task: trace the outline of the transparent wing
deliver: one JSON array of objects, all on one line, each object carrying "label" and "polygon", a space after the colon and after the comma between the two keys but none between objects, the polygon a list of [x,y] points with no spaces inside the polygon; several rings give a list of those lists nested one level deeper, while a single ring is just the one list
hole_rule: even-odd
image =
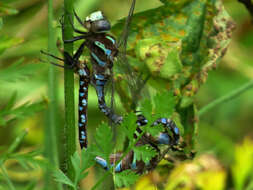
[{"label": "transparent wing", "polygon": [[117,45],[116,45],[119,51],[115,65],[114,63],[114,68],[116,67],[118,72],[124,76],[124,80],[127,81],[127,84],[129,91],[131,99],[131,110],[135,110],[140,96],[139,96],[149,77],[150,76],[145,76],[145,78],[143,72],[136,72],[129,62],[126,51],[127,49],[127,45],[130,27],[134,11],[136,0],[132,0],[132,4],[127,17],[124,24],[124,28],[122,32],[117,41]]},{"label": "transparent wing", "polygon": [[117,41],[117,43],[116,47],[118,48],[122,47],[122,50],[125,50],[126,52],[127,42],[129,31],[130,26],[132,18],[134,12],[135,4],[136,0],[133,0],[132,3],[131,8],[130,8],[128,16],[125,22],[124,28],[122,32]]}]

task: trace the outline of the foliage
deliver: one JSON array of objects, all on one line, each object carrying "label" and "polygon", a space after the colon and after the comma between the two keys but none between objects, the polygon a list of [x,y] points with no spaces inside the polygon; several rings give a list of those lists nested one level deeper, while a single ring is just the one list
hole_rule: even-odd
[{"label": "foliage", "polygon": [[26,173],[28,172],[32,173],[31,171],[37,169],[35,168],[39,166],[41,167],[45,167],[46,162],[38,157],[38,156],[42,155],[40,151],[32,151],[27,153],[17,152],[16,152],[18,147],[19,147],[22,142],[27,134],[27,130],[23,130],[16,138],[13,142],[8,148],[7,151],[3,152],[0,157],[1,173],[0,175],[7,185],[9,189],[14,190],[15,188],[8,174],[9,170],[8,172],[5,166],[7,162],[11,160],[15,160],[16,161],[13,165],[17,164],[17,162]]},{"label": "foliage", "polygon": [[10,122],[14,120],[19,119],[20,119],[33,115],[34,113],[39,111],[42,110],[45,104],[46,103],[41,102],[30,104],[28,102],[21,105],[17,107],[15,107],[15,105],[17,98],[17,93],[14,93],[11,97],[9,101],[6,106],[1,109],[0,114],[0,125],[3,126],[7,125],[9,121]]},{"label": "foliage", "polygon": [[81,155],[81,159],[78,152],[75,152],[73,156],[71,158],[71,162],[74,169],[74,172],[75,176],[73,181],[62,171],[56,168],[53,172],[53,174],[55,178],[55,180],[63,184],[65,184],[72,187],[76,190],[78,189],[79,183],[79,182],[87,176],[89,172],[86,170],[89,168],[93,165],[94,165],[95,161],[94,159],[95,157],[94,151],[92,150],[93,146],[90,146],[88,149],[84,150],[82,150]]},{"label": "foliage", "polygon": [[[189,188],[208,189],[252,189],[252,139],[246,138],[241,145],[237,145],[246,134],[251,136],[252,116],[252,91],[241,94],[252,87],[252,28],[247,11],[235,1],[229,0],[224,2],[226,11],[221,0],[183,0],[179,1],[161,0],[161,2],[138,0],[128,39],[127,57],[138,79],[150,79],[136,93],[137,108],[149,121],[143,132],[147,132],[154,136],[163,130],[162,126],[151,127],[152,122],[161,116],[173,119],[179,128],[182,138],[180,139],[181,153],[168,152],[155,171],[146,175],[140,176],[129,170],[119,173],[113,173],[117,163],[106,171],[98,170],[102,177],[98,179],[98,174],[89,168],[95,164],[94,157],[99,155],[109,162],[109,156],[114,150],[114,131],[106,124],[100,122],[104,119],[97,109],[95,92],[91,90],[89,97],[89,148],[79,154],[75,152],[69,161],[74,172],[74,179],[66,175],[66,171],[53,166],[41,156],[40,144],[41,128],[48,124],[43,111],[54,103],[46,91],[48,64],[38,64],[39,50],[46,48],[47,31],[45,9],[46,5],[44,1],[18,0],[7,0],[0,3],[0,100],[0,129],[1,143],[6,145],[1,147],[0,189],[45,189],[40,185],[44,183],[46,188],[56,189],[55,184],[47,183],[48,173],[41,175],[41,169],[49,168],[49,174],[53,174],[57,184],[65,184],[69,187],[87,189],[106,188],[110,181],[105,177],[112,176],[116,187],[124,187],[131,186],[135,189],[184,189]],[[115,63],[115,86],[120,99],[115,101],[119,112],[126,112],[122,125],[117,127],[121,143],[126,136],[128,142],[122,150],[123,157],[132,149],[136,154],[138,159],[147,163],[157,154],[149,145],[135,147],[136,116],[132,111],[131,103],[135,98],[131,93],[131,85],[131,81],[125,81],[126,73],[119,69],[121,63]],[[98,6],[107,14],[110,20],[115,20],[126,15],[129,4],[125,5],[121,0],[106,1],[78,1],[75,8],[83,19],[90,11]],[[57,111],[55,121],[62,129],[63,123],[62,79],[52,89],[60,106],[55,104]],[[214,72],[218,64],[225,54],[232,35],[234,24],[227,12],[234,17],[238,25],[233,41],[219,69]],[[66,146],[65,136],[58,128],[56,132],[60,137],[53,136],[61,148]],[[113,26],[112,33],[118,37],[123,27],[124,18]],[[62,15],[62,1],[55,1],[55,19]],[[58,37],[61,33],[56,20],[52,21],[52,28]],[[199,152],[194,160],[180,163],[181,159],[194,155],[197,150]],[[213,102],[217,107],[211,111],[206,105]],[[60,154],[62,161],[61,166],[66,167],[65,155]],[[248,87],[234,95],[235,89],[240,90],[243,83]],[[91,186],[81,183],[82,179],[92,182]],[[197,111],[200,106],[205,112],[204,116]],[[50,148],[50,142],[45,142],[44,147]],[[74,126],[70,125],[72,132],[75,133]],[[230,102],[222,105],[228,98]],[[73,115],[75,110],[68,109]],[[239,99],[231,99],[240,95]],[[49,133],[43,135],[48,137]]]},{"label": "foliage", "polygon": [[[243,144],[241,145],[237,145],[235,148],[234,164],[233,165],[231,169],[232,169],[232,173],[234,181],[235,188],[236,190],[247,189],[246,182],[247,184],[248,179],[251,179],[250,181],[252,181],[252,175],[251,172],[253,168],[252,158],[253,156],[253,143],[251,139],[245,138]],[[250,188],[250,185],[248,185],[248,188]]]},{"label": "foliage", "polygon": [[116,174],[115,179],[115,185],[118,187],[123,187],[131,185],[135,183],[138,178],[138,175],[130,170],[126,170],[120,173]]}]

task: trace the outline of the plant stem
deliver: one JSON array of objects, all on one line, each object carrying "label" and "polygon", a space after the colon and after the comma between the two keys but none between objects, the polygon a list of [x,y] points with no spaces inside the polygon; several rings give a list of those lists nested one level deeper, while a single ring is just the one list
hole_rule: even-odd
[{"label": "plant stem", "polygon": [[9,154],[13,153],[22,142],[24,138],[27,134],[28,132],[27,130],[23,130],[19,135],[20,136],[16,137],[15,141],[12,143],[8,149],[6,154],[8,155]]},{"label": "plant stem", "polygon": [[248,82],[247,83],[235,90],[229,93],[228,94],[221,97],[208,104],[199,110],[198,115],[199,116],[201,116],[208,111],[214,107],[231,100],[239,96],[243,93],[249,89],[253,87],[253,80]]},{"label": "plant stem", "polygon": [[[55,66],[51,65],[49,66],[48,77],[48,89],[49,103],[47,113],[47,120],[44,131],[45,137],[45,155],[49,161],[53,165],[57,167],[59,166],[57,143],[58,138],[59,139],[56,134],[58,121],[57,123],[57,109],[58,105],[57,96],[57,77],[56,70]],[[56,53],[56,41],[55,34],[53,26],[53,0],[48,0],[48,52],[55,55]],[[46,172],[45,179],[45,187],[46,189],[55,188],[57,188],[53,186],[53,181],[54,181],[52,177],[50,177],[50,169],[48,168]],[[51,57],[48,57],[48,62],[53,61]],[[61,185],[59,183],[57,189],[61,189]]]},{"label": "plant stem", "polygon": [[[65,103],[65,117],[64,136],[66,140],[66,144],[64,152],[65,153],[66,169],[67,176],[73,181],[74,179],[74,170],[71,164],[71,157],[74,153],[76,149],[76,139],[75,118],[74,93],[74,75],[73,70],[68,69],[64,69],[64,81]],[[73,36],[73,31],[69,19],[73,20],[73,4],[74,0],[64,0],[64,18],[63,38],[66,39],[71,39]],[[68,52],[71,55],[73,55],[73,44],[71,43],[65,43],[64,46],[64,51]]]},{"label": "plant stem", "polygon": [[16,189],[10,179],[7,172],[5,167],[2,165],[1,168],[3,176],[3,177],[6,181],[8,185],[10,190],[16,190]]}]

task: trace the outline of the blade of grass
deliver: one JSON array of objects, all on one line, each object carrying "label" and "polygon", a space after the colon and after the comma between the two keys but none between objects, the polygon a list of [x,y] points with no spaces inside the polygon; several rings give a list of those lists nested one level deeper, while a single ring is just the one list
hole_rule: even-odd
[{"label": "blade of grass", "polygon": [[13,153],[21,143],[26,135],[27,135],[28,131],[27,130],[23,130],[18,136],[19,137],[16,137],[15,141],[12,143],[8,149],[6,154],[8,155],[9,154]]},{"label": "blade of grass", "polygon": [[253,87],[253,80],[251,81],[250,81],[240,87],[229,93],[219,98],[208,104],[199,110],[198,115],[199,117],[203,115],[203,114],[207,112],[216,106],[220,105],[221,104],[229,101],[239,96],[246,91]]},{"label": "blade of grass", "polygon": [[0,166],[2,171],[3,176],[6,181],[8,185],[10,190],[16,190],[16,189],[10,179],[7,172],[5,167],[2,165]]}]

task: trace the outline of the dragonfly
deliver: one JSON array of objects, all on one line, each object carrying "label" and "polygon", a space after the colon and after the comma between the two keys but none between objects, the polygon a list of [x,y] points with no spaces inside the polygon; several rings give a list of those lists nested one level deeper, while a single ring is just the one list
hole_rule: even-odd
[{"label": "dragonfly", "polygon": [[79,104],[78,109],[79,116],[78,120],[79,132],[79,139],[80,147],[83,148],[87,148],[87,134],[86,130],[87,124],[87,116],[88,96],[88,91],[90,80],[90,71],[87,65],[84,61],[80,61],[80,57],[82,54],[81,47],[80,49],[76,51],[76,53],[72,56],[67,52],[63,52],[64,56],[64,59],[55,56],[51,54],[44,51],[41,51],[41,53],[52,57],[56,59],[65,63],[67,64],[63,66],[53,62],[49,62],[52,64],[63,68],[69,69],[73,69],[79,76],[79,84],[80,82],[79,89]]},{"label": "dragonfly", "polygon": [[[128,73],[128,81],[132,81],[131,93],[132,95],[136,94],[137,84],[144,84],[145,81],[138,80],[137,82],[131,79],[136,78],[130,68],[126,55],[128,32],[133,14],[135,5],[135,0],[133,0],[128,16],[125,22],[124,30],[117,41],[113,36],[108,34],[108,32],[111,28],[110,22],[106,18],[101,11],[92,12],[83,22],[74,10],[75,19],[89,32],[82,31],[75,28],[74,24],[70,21],[72,27],[75,32],[82,35],[77,36],[72,39],[63,39],[64,43],[71,43],[80,40],[84,40],[72,58],[67,52],[64,52],[64,57],[67,64],[68,68],[74,69],[79,76],[79,104],[78,108],[79,114],[78,120],[79,132],[79,142],[82,149],[88,147],[86,130],[87,122],[88,88],[89,84],[91,84],[95,87],[98,99],[99,108],[114,124],[122,124],[123,117],[114,113],[113,109],[106,104],[105,99],[105,87],[112,75],[112,68],[116,57]],[[164,127],[164,131],[154,138],[149,134],[145,133],[137,143],[135,146],[139,146],[147,144],[149,145],[159,152],[160,152],[158,145],[163,144],[171,146],[177,145],[180,137],[178,128],[172,120],[165,118],[160,118],[154,122],[152,126],[154,127],[160,124]],[[115,167],[115,172],[120,172],[127,169],[131,169],[138,172],[143,172],[143,162],[135,159],[134,151],[130,151]],[[119,160],[121,155],[120,153],[110,155],[110,163],[98,156],[94,160],[105,169],[107,169],[114,165]],[[82,53],[85,47],[87,47],[90,53],[92,68],[92,73],[85,63],[79,60]],[[141,133],[143,126],[147,125],[148,121],[143,115],[139,114],[136,123],[138,126],[136,133]],[[159,155],[151,160],[150,165],[146,168],[153,168],[157,163]],[[42,52],[43,53],[61,61],[65,61],[64,60],[48,53]],[[168,134],[170,130],[172,132],[172,136]],[[55,62],[51,64],[58,65]],[[63,30],[63,22],[61,22]],[[139,135],[135,135],[136,138]]]},{"label": "dragonfly", "polygon": [[[151,127],[155,127],[159,125],[159,124],[163,126],[163,131],[156,136],[152,136],[148,133],[144,133],[135,145],[136,147],[140,146],[147,145],[151,146],[158,154],[155,156],[147,163],[141,160],[137,160],[135,152],[133,150],[129,151],[125,157],[121,160],[123,153],[110,154],[109,163],[104,159],[98,156],[95,158],[96,162],[106,170],[109,170],[113,166],[115,172],[121,172],[129,169],[137,173],[142,173],[145,171],[153,170],[164,156],[164,155],[159,148],[160,145],[165,145],[171,147],[178,145],[180,136],[179,134],[179,130],[175,123],[171,120],[167,118],[162,118],[157,120],[153,123]],[[134,135],[135,140],[142,132],[144,130],[142,129],[148,122],[143,115],[138,115],[138,118],[136,122],[137,126],[138,126]],[[169,131],[172,131],[172,135],[173,136],[169,135]],[[171,149],[177,151],[179,149]],[[116,166],[115,163],[119,163]]]}]

